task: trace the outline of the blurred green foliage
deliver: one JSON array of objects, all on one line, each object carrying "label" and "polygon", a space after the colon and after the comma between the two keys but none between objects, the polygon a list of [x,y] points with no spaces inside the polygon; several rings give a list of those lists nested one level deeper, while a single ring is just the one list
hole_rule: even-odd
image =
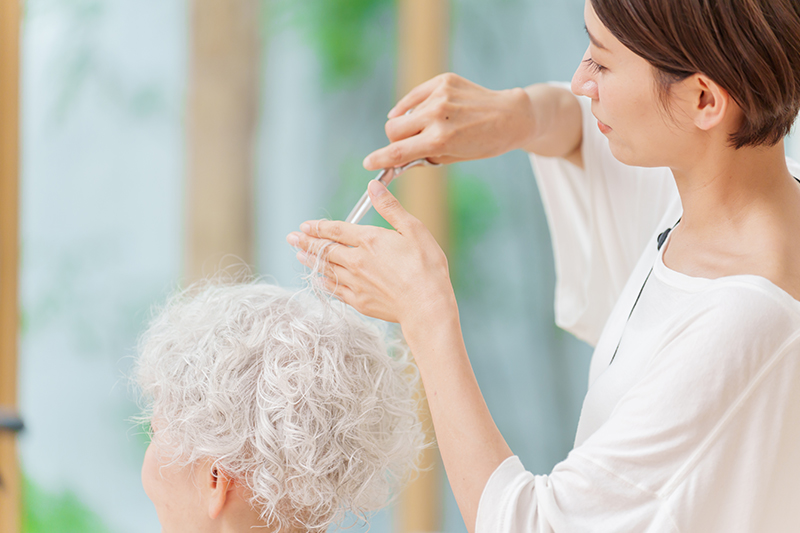
[{"label": "blurred green foliage", "polygon": [[450,244],[449,257],[450,273],[454,288],[459,295],[467,295],[474,287],[474,277],[469,256],[475,245],[492,229],[499,213],[499,204],[490,186],[482,179],[476,176],[457,174],[455,167],[451,167],[448,183],[448,204],[450,215]]},{"label": "blurred green foliage", "polygon": [[75,495],[70,491],[64,491],[57,493],[49,492],[38,486],[25,475],[23,483],[24,512],[23,517],[23,533],[110,533],[110,529],[105,525],[97,514],[92,511]]},{"label": "blurred green foliage", "polygon": [[370,72],[379,56],[395,44],[395,19],[394,14],[395,0],[263,0],[266,20],[270,21],[271,28],[276,30],[288,24],[298,29],[310,42],[321,60],[323,81],[327,88],[336,89],[359,80]]}]

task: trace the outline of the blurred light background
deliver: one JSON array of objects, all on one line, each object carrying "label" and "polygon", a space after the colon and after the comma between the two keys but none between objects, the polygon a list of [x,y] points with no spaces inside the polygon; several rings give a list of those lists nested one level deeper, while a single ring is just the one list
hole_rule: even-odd
[{"label": "blurred light background", "polygon": [[[250,238],[240,256],[251,260],[254,272],[285,285],[299,285],[302,272],[283,237],[309,217],[344,218],[373,175],[360,167],[364,155],[385,144],[385,115],[399,96],[399,4],[406,0],[268,0],[255,3],[256,52],[242,63],[253,67],[252,138],[241,145],[247,158],[242,169],[229,171],[223,162],[205,162],[192,144],[224,142],[203,136],[203,100],[192,101],[197,75],[194,4],[186,0],[25,0],[22,24],[21,101],[21,226],[19,403],[27,428],[17,441],[24,480],[24,532],[136,533],[160,531],[154,510],[140,486],[139,471],[147,440],[129,420],[138,408],[126,379],[138,338],[153,306],[193,275],[187,261],[196,213],[191,215],[193,176],[207,170],[224,184],[244,171]],[[587,379],[589,348],[553,325],[553,260],[545,219],[527,157],[519,152],[490,160],[452,165],[447,171],[445,213],[449,233],[447,246],[469,352],[486,400],[508,442],[530,470],[546,474],[570,450]],[[550,80],[568,80],[585,50],[581,0],[449,0],[443,41],[449,70],[496,90]],[[437,522],[429,531],[463,532],[465,528],[445,481],[437,484]],[[378,533],[401,530],[398,507],[373,516],[371,531]],[[373,213],[365,223],[381,223]],[[223,6],[237,0],[212,0]]]}]

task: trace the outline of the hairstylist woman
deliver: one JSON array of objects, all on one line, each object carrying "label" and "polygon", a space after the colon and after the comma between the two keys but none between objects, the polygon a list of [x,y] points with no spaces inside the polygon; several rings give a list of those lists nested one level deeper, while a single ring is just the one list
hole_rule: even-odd
[{"label": "hairstylist woman", "polygon": [[420,369],[448,477],[469,530],[480,532],[800,532],[800,187],[791,175],[800,176],[800,167],[784,158],[783,140],[800,108],[800,2],[796,0],[588,0],[584,20],[592,42],[572,82],[573,94],[553,86],[493,93],[448,74],[416,88],[394,108],[386,129],[393,144],[370,155],[365,164],[370,169],[400,164],[419,157],[446,162],[493,156],[518,147],[531,151],[552,232],[558,273],[557,310],[558,323],[596,346],[573,452],[548,475],[529,474],[505,443],[483,401],[464,346],[445,257],[428,231],[376,182],[369,185],[374,205],[397,231],[312,220],[288,238],[308,265],[321,239],[342,243],[327,252],[329,289],[365,314],[400,323]]}]

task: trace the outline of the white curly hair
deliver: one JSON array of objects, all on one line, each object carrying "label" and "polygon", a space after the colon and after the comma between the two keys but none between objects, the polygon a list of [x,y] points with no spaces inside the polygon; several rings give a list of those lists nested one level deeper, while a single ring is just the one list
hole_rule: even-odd
[{"label": "white curly hair", "polygon": [[245,483],[252,493],[251,504],[268,524],[282,528],[300,527],[319,532],[332,523],[340,523],[347,511],[366,520],[368,513],[386,505],[412,471],[425,444],[416,395],[418,372],[399,342],[386,342],[386,331],[339,302],[308,291],[292,291],[265,283],[209,284],[188,289],[173,296],[153,320],[141,339],[135,374],[145,405],[142,419],[160,422],[152,441],[169,460],[187,465],[208,458],[229,475]]}]

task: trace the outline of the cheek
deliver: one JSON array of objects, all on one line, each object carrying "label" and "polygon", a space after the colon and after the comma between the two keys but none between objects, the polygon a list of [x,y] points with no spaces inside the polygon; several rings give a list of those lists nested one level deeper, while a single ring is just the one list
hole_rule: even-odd
[{"label": "cheek", "polygon": [[190,467],[180,467],[173,464],[163,464],[159,458],[159,452],[154,445],[150,444],[145,454],[141,474],[142,482],[145,492],[153,503],[164,533],[204,533],[209,531],[208,515],[202,499],[201,494]]},{"label": "cheek", "polygon": [[640,145],[645,144],[659,136],[663,127],[663,119],[659,116],[655,101],[647,95],[612,76],[607,76],[600,83],[597,111],[601,120],[614,129],[613,138]]},{"label": "cheek", "polygon": [[159,458],[159,453],[153,444],[150,444],[146,452],[142,468],[142,484],[146,494],[153,504],[163,527],[167,527],[170,523],[175,509],[181,507],[181,500],[186,489],[180,475],[183,472],[172,465],[163,465]]},{"label": "cheek", "polygon": [[164,483],[158,471],[158,462],[156,458],[156,453],[152,444],[150,444],[147,449],[145,454],[141,473],[142,485],[148,497],[157,506],[157,502],[160,491],[159,482]]}]

